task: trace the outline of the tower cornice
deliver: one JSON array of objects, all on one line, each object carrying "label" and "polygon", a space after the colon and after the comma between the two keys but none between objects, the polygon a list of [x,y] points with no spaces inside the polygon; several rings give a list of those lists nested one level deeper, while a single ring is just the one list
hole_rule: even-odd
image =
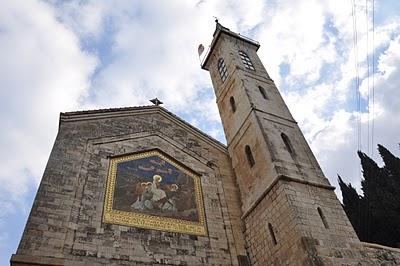
[{"label": "tower cornice", "polygon": [[201,65],[202,69],[207,70],[210,68],[207,65],[210,57],[213,52],[218,41],[222,34],[225,34],[234,38],[240,39],[241,40],[254,46],[256,51],[258,50],[260,46],[259,42],[258,42],[247,37],[241,35],[237,33],[231,31],[227,28],[222,26],[221,24],[217,22],[216,24],[216,28],[213,34],[213,39],[209,49]]}]

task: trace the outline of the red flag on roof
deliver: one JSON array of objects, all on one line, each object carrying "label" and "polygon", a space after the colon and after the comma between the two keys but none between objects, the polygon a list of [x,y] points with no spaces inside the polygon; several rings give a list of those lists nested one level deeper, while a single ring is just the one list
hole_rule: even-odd
[{"label": "red flag on roof", "polygon": [[198,52],[199,56],[202,54],[205,48],[204,47],[201,43],[198,47]]}]

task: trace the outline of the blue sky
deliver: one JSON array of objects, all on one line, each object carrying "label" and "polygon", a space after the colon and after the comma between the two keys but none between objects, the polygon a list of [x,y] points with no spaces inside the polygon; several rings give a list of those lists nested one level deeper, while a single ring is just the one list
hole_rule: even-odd
[{"label": "blue sky", "polygon": [[[38,185],[46,164],[57,130],[59,113],[67,111],[127,106],[147,105],[150,98],[158,97],[165,103],[165,107],[206,132],[224,142],[223,133],[208,72],[200,69],[197,48],[201,42],[207,47],[210,43],[215,26],[213,16],[217,16],[223,25],[262,43],[259,54],[270,75],[276,83],[331,183],[336,185],[336,174],[340,173],[347,182],[358,182],[360,178],[359,167],[356,151],[358,147],[357,118],[361,119],[361,149],[377,159],[376,144],[381,143],[399,156],[400,100],[400,2],[396,0],[375,1],[375,21],[374,36],[372,30],[372,1],[355,1],[355,8],[358,42],[357,51],[360,81],[361,113],[357,112],[353,34],[352,1],[324,0],[310,0],[250,1],[218,1],[214,0],[192,1],[188,0],[174,1],[34,1],[11,0],[2,2],[0,13],[0,122],[2,126],[0,133],[0,181],[2,185],[0,189],[0,265],[7,265],[10,255],[15,252]],[[374,109],[372,112],[372,77],[374,81]],[[372,69],[372,51],[375,51],[375,69]],[[370,70],[366,61],[367,48],[370,55]],[[374,124],[373,141],[371,137],[372,120]]]}]

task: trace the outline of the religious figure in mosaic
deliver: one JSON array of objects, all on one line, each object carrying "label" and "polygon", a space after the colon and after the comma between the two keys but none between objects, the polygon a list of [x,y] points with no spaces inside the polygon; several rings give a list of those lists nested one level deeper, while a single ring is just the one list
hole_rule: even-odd
[{"label": "religious figure in mosaic", "polygon": [[155,209],[167,211],[172,211],[174,212],[178,210],[175,205],[176,195],[178,188],[178,184],[164,185],[162,183],[162,177],[159,175],[153,175],[153,182],[144,182],[140,183],[140,191],[138,196],[135,202],[131,205],[132,209],[139,210],[150,210]]},{"label": "religious figure in mosaic", "polygon": [[113,209],[117,210],[142,213],[160,216],[183,219],[191,221],[198,221],[198,212],[196,203],[194,183],[193,178],[183,171],[172,164],[156,156],[149,157],[121,162],[117,164],[115,183],[115,188],[113,202]]}]

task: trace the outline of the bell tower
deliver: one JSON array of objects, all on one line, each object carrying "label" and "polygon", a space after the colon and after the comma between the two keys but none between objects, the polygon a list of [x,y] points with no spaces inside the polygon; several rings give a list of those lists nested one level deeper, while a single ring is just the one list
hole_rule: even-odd
[{"label": "bell tower", "polygon": [[228,148],[241,196],[242,219],[248,254],[252,265],[321,265],[325,263],[335,263],[351,262],[350,256],[352,247],[360,243],[334,192],[334,187],[329,184],[297,124],[257,54],[260,43],[233,32],[216,21],[216,27],[210,49],[202,64],[202,68],[210,72],[211,77],[227,141]]}]

